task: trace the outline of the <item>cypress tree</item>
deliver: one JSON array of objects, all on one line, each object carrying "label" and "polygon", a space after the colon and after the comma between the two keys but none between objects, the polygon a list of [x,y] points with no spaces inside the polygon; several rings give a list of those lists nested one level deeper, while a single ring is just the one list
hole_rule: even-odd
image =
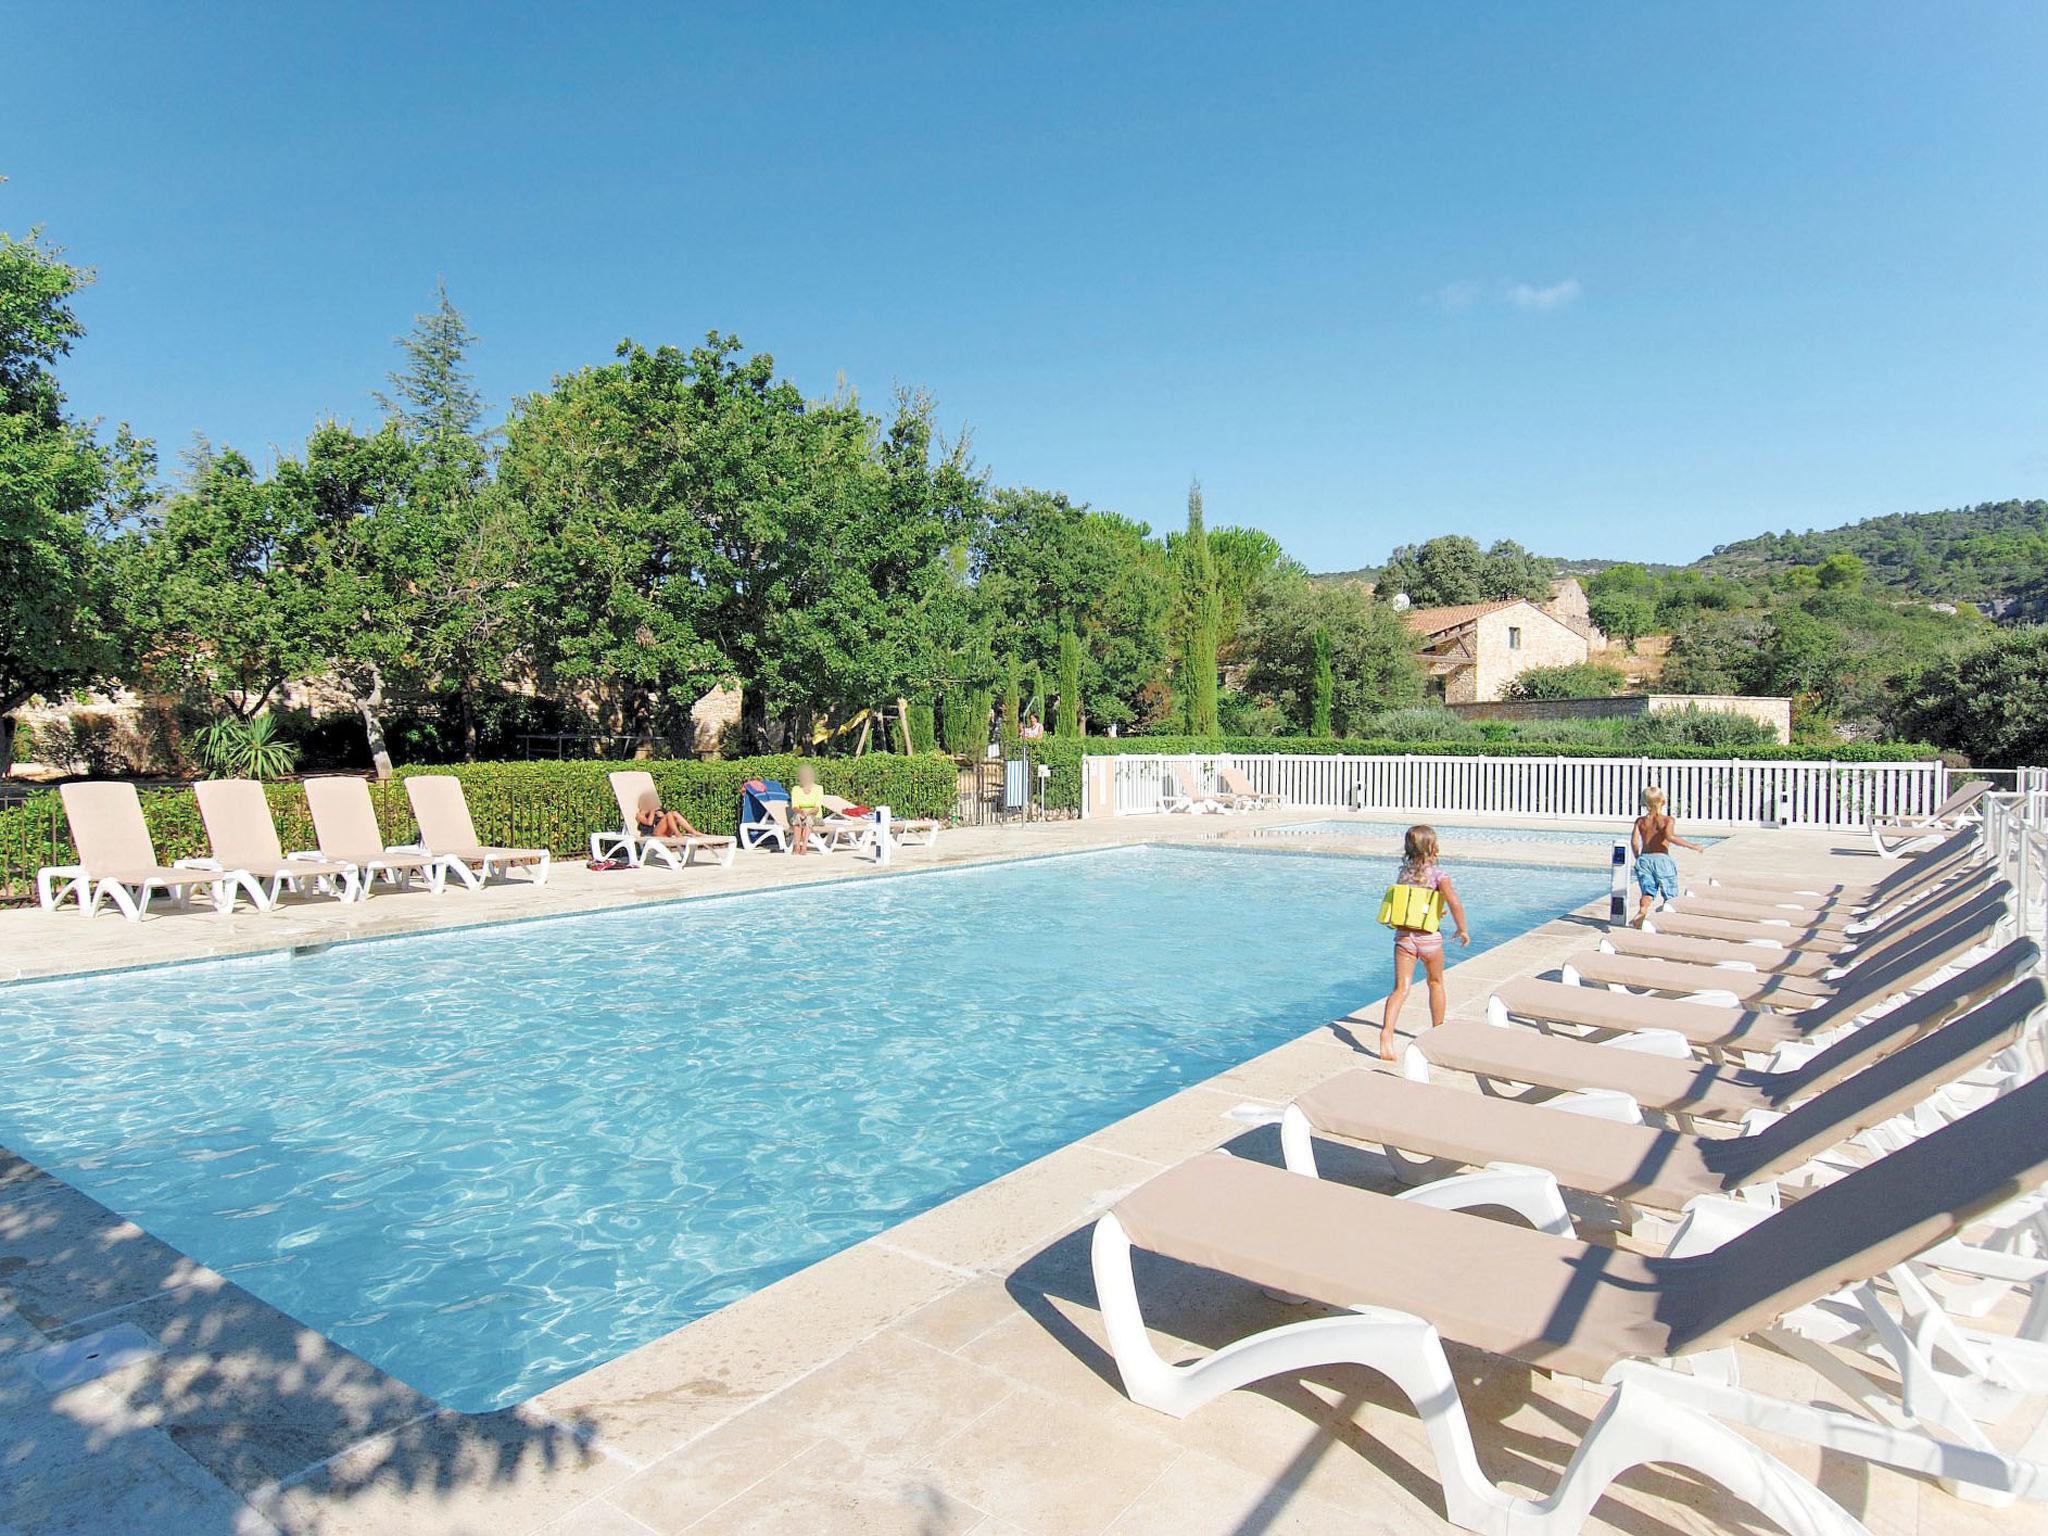
[{"label": "cypress tree", "polygon": [[1310,734],[1318,738],[1327,738],[1332,735],[1332,719],[1334,695],[1334,677],[1331,641],[1327,630],[1319,627],[1312,634],[1312,658],[1313,662]]},{"label": "cypress tree", "polygon": [[1076,738],[1081,735],[1080,714],[1080,688],[1081,648],[1078,636],[1069,630],[1061,633],[1059,645],[1059,690],[1055,735],[1064,738]]},{"label": "cypress tree", "polygon": [[1001,739],[1005,757],[1016,755],[1021,729],[1021,665],[1014,657],[1005,663],[1002,704]]},{"label": "cypress tree", "polygon": [[1187,528],[1176,552],[1176,616],[1180,657],[1176,684],[1176,711],[1191,735],[1219,734],[1217,655],[1221,622],[1222,600],[1213,553],[1206,534],[1202,494],[1198,479],[1190,484]]},{"label": "cypress tree", "polygon": [[927,697],[913,701],[909,707],[911,738],[911,750],[916,753],[925,753],[935,750],[935,710],[933,700]]}]

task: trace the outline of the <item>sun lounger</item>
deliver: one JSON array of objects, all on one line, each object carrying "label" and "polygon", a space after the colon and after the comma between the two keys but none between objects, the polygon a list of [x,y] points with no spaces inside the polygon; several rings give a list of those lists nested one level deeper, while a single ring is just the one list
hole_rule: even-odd
[{"label": "sun lounger", "polygon": [[1499,986],[1488,1000],[1488,1018],[1499,1024],[1516,1017],[1543,1028],[1563,1027],[1600,1037],[1625,1036],[1652,1029],[1676,1035],[1696,1050],[1766,1054],[1788,1044],[1819,1042],[1935,976],[1943,967],[1963,961],[1987,936],[1965,918],[1958,927],[1943,922],[1908,950],[1853,969],[1832,996],[1805,1011],[1782,1012],[1690,999],[1678,1000],[1535,979],[1514,979]]},{"label": "sun lounger", "polygon": [[[1454,1206],[1493,1204],[1504,1173],[1488,1172],[1401,1199],[1308,1179],[1228,1155],[1210,1154],[1159,1174],[1097,1221],[1092,1244],[1094,1280],[1112,1353],[1132,1400],[1180,1417],[1227,1391],[1273,1376],[1356,1362],[1388,1378],[1410,1399],[1428,1432],[1451,1523],[1487,1534],[1577,1529],[1604,1487],[1630,1466],[1661,1461],[1715,1480],[1791,1533],[1860,1530],[1842,1511],[1718,1419],[2001,1495],[2048,1493],[2048,1464],[1997,1449],[1958,1410],[1922,1333],[1900,1328],[1872,1285],[2048,1177],[2048,1079],[2038,1080],[1763,1218],[1707,1250],[1656,1258],[1479,1218]],[[1548,1499],[1508,1494],[1483,1475],[1443,1339],[1615,1388]],[[1883,1313],[1882,1342],[1914,1387],[1912,1412],[1864,1415],[1738,1383],[1731,1346],[1750,1335],[1776,1336],[1848,1286],[1869,1314]],[[1148,1336],[1131,1257],[1133,1247],[1339,1310],[1243,1338],[1200,1360],[1169,1364]],[[1857,1400],[1868,1402],[1880,1389],[1865,1380]]]},{"label": "sun lounger", "polygon": [[1758,929],[1739,939],[1669,934],[1652,925],[1640,930],[1613,926],[1598,946],[1616,953],[1702,964],[1745,963],[1763,971],[1820,977],[1857,962],[1862,957],[1904,941],[1982,894],[1993,883],[1996,871],[1987,863],[1906,907],[1872,921],[1870,925],[1842,938],[1829,932],[1792,941],[1783,931]]},{"label": "sun lounger", "polygon": [[415,874],[424,878],[430,891],[439,894],[455,861],[413,849],[387,847],[366,782],[356,777],[307,778],[302,786],[314,824],[320,854],[332,861],[354,865],[360,872],[365,893],[380,875],[389,885],[406,886]]},{"label": "sun lounger", "polygon": [[1872,878],[1841,882],[1822,881],[1808,875],[1771,875],[1737,870],[1727,875],[1709,874],[1705,887],[1711,889],[1726,887],[1818,897],[1831,897],[1869,904],[1885,902],[1907,886],[1974,854],[1978,841],[1976,827],[1965,827],[1944,837],[1939,844]]},{"label": "sun lounger", "polygon": [[1184,762],[1165,767],[1162,771],[1162,787],[1161,810],[1170,813],[1222,812],[1231,808],[1222,798],[1200,788],[1199,779],[1191,763]]},{"label": "sun lounger", "polygon": [[135,786],[125,782],[96,781],[65,784],[59,790],[78,862],[72,865],[43,867],[37,877],[38,900],[45,911],[55,911],[66,897],[76,898],[82,915],[94,916],[104,901],[110,901],[129,921],[140,921],[156,891],[168,894],[183,908],[193,890],[204,888],[220,912],[230,911],[239,890],[261,911],[267,905],[260,884],[244,870],[166,866],[158,859]]},{"label": "sun lounger", "polygon": [[1709,965],[1636,957],[1594,949],[1573,954],[1561,966],[1565,982],[1696,997],[1705,996],[1783,1011],[1808,1009],[1836,994],[1862,967],[1878,965],[1935,937],[1960,937],[1963,948],[1990,941],[2010,915],[2011,886],[1998,880],[1968,901],[1923,928],[1902,932],[1858,952],[1849,964],[1830,977],[1811,977],[1738,968],[1741,962],[1731,960]]},{"label": "sun lounger", "polygon": [[761,790],[743,789],[738,834],[740,846],[750,852],[771,843],[780,850],[787,851],[791,845],[787,790],[779,781],[763,780]]},{"label": "sun lounger", "polygon": [[652,774],[641,770],[611,772],[608,776],[622,820],[618,833],[592,833],[590,843],[592,861],[601,861],[623,853],[634,867],[642,866],[651,854],[673,869],[686,868],[699,851],[713,855],[721,867],[730,866],[738,846],[736,837],[704,834],[657,837],[647,835],[638,828],[637,814],[644,797],[655,790]]},{"label": "sun lounger", "polygon": [[[1692,937],[1771,941],[1797,946],[1840,945],[1856,942],[1891,921],[1910,920],[1910,915],[1978,888],[1997,873],[1991,864],[1974,860],[1966,854],[1951,860],[1946,858],[1914,880],[1863,907],[1808,914],[1780,909],[1755,908],[1748,917],[1710,916],[1672,906],[1647,916],[1642,930]],[[1721,887],[1709,886],[1700,900],[1712,900]]]},{"label": "sun lounger", "polygon": [[[881,822],[874,814],[854,815],[855,803],[837,795],[825,795],[824,804],[829,815],[823,826],[837,837],[845,837],[858,847],[873,837]],[[935,818],[898,818],[892,812],[887,823],[892,846],[935,846],[936,838],[944,823]]]},{"label": "sun lounger", "polygon": [[1906,1113],[2015,1044],[2038,1017],[2047,994],[2035,978],[1985,1001],[1883,1059],[1847,1076],[1786,1112],[1760,1111],[1744,1134],[1711,1137],[1630,1122],[1615,1102],[1579,1115],[1551,1105],[1519,1102],[1371,1069],[1346,1072],[1301,1095],[1283,1114],[1281,1137],[1287,1164],[1294,1172],[1316,1175],[1312,1133],[1382,1147],[1408,1173],[1431,1178],[1441,1171],[1509,1162],[1550,1172],[1563,1187],[1616,1200],[1631,1222],[1637,1207],[1674,1214],[1697,1196],[1743,1194],[1775,1204],[1777,1181],[1858,1135]]},{"label": "sun lounger", "polygon": [[1267,809],[1285,806],[1286,797],[1277,793],[1255,790],[1244,773],[1235,767],[1221,767],[1218,772],[1221,789],[1240,807],[1248,809]]},{"label": "sun lounger", "polygon": [[[1989,957],[1911,997],[1818,1050],[1798,1046],[1782,1048],[1769,1066],[1758,1068],[1695,1061],[1683,1037],[1669,1036],[1675,1050],[1653,1051],[1639,1035],[1634,1049],[1476,1020],[1452,1020],[1418,1038],[1402,1055],[1403,1075],[1423,1078],[1432,1064],[1475,1076],[1485,1091],[1538,1103],[1552,1094],[1591,1091],[1625,1094],[1641,1107],[1673,1118],[1681,1129],[1691,1129],[1695,1118],[1734,1122],[1756,1110],[1780,1111],[1907,1045],[2034,971],[2041,952],[2030,940],[2015,940]],[[1504,1084],[1518,1085],[1524,1091],[1510,1094]]]},{"label": "sun lounger", "polygon": [[1806,902],[1824,911],[1842,909],[1863,913],[1880,911],[1904,903],[1966,869],[1976,859],[1981,847],[1975,828],[1967,828],[1949,835],[1938,845],[1896,867],[1878,879],[1851,884],[1818,885],[1801,876],[1766,876],[1740,872],[1710,877],[1705,887],[1689,887],[1690,893],[1732,900],[1767,901],[1783,898]]},{"label": "sun lounger", "polygon": [[262,785],[254,780],[222,779],[195,783],[194,792],[213,854],[209,860],[178,860],[178,867],[245,871],[261,884],[261,907],[273,907],[286,887],[301,892],[310,884],[348,903],[368,893],[360,872],[353,863],[306,851],[285,855]]},{"label": "sun lounger", "polygon": [[1991,788],[1987,781],[1971,780],[1958,787],[1934,811],[1923,817],[1876,819],[1869,825],[1872,842],[1881,857],[1891,858],[1929,846],[1932,839],[1982,817],[1981,801]]},{"label": "sun lounger", "polygon": [[486,846],[478,840],[460,780],[451,774],[412,776],[404,780],[424,851],[448,862],[446,867],[474,891],[494,876],[504,877],[512,868],[525,867],[534,884],[545,883],[551,862],[548,850]]}]

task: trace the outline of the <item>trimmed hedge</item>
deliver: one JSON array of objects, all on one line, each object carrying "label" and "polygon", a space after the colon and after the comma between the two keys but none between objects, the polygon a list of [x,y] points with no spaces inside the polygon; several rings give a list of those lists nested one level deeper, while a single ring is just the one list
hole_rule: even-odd
[{"label": "trimmed hedge", "polygon": [[1660,760],[1725,760],[1855,762],[1925,761],[1938,755],[1934,747],[1918,743],[1882,745],[1847,743],[1825,748],[1777,745],[1720,748],[1663,746],[1647,751],[1625,752],[1602,746],[1557,743],[1409,742],[1335,738],[1140,736],[1075,740],[1045,739],[1032,743],[1037,760],[1052,768],[1046,791],[1050,808],[1079,811],[1081,793],[1080,759],[1087,755],[1155,754],[1175,756],[1220,753],[1251,755],[1286,754],[1373,756],[1466,756],[1489,757],[1640,758]]},{"label": "trimmed hedge", "polygon": [[[865,804],[887,804],[899,816],[947,818],[955,807],[958,780],[954,761],[942,755],[871,754],[854,759],[803,758],[787,755],[720,761],[529,761],[407,767],[391,782],[369,785],[387,843],[406,843],[418,836],[402,781],[416,774],[452,774],[461,779],[479,837],[492,844],[546,848],[560,856],[586,855],[591,832],[618,830],[618,810],[606,774],[622,768],[652,772],[666,807],[680,811],[705,832],[730,834],[737,829],[741,784],[755,776],[791,782],[800,763],[810,763],[826,791]],[[43,791],[0,813],[0,897],[31,897],[35,873],[43,865],[69,863],[74,856],[57,794]],[[205,856],[208,844],[193,793],[185,787],[142,788],[140,798],[160,860]],[[289,851],[318,845],[300,784],[288,781],[264,786],[282,844]]]}]

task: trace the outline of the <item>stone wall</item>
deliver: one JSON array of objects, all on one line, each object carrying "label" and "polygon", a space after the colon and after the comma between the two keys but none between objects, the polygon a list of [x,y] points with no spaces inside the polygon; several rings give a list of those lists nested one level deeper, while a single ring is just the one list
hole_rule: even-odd
[{"label": "stone wall", "polygon": [[1586,662],[1590,649],[1586,638],[1528,603],[1519,603],[1479,617],[1472,642],[1477,664],[1460,671],[1447,681],[1446,702],[1477,703],[1499,700],[1510,681],[1521,672],[1535,668],[1563,666]]}]

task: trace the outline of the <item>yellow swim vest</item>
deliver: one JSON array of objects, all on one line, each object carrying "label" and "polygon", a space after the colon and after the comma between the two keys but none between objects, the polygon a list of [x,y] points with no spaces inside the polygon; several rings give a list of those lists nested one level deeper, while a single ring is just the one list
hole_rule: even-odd
[{"label": "yellow swim vest", "polygon": [[1397,883],[1388,888],[1379,911],[1378,923],[1392,927],[1434,933],[1439,929],[1445,904],[1440,891],[1426,887]]}]

